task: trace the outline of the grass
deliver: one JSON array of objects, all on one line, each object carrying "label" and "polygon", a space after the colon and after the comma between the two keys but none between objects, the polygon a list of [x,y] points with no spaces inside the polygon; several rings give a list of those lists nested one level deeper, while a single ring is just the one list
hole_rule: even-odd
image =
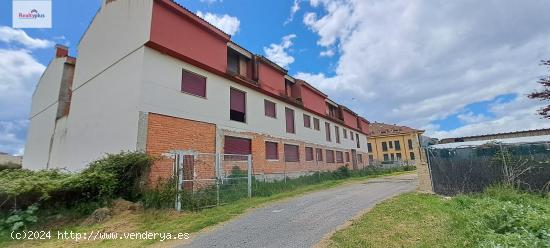
[{"label": "grass", "polygon": [[[123,247],[164,246],[168,246],[175,243],[169,242],[162,242],[158,240],[123,240],[83,241],[77,242],[70,240],[57,240],[57,230],[80,232],[100,231],[105,232],[164,232],[168,233],[185,232],[193,234],[208,227],[231,219],[252,208],[261,206],[267,203],[302,194],[309,192],[331,188],[347,183],[359,182],[371,178],[387,175],[405,174],[410,172],[393,172],[389,174],[351,175],[351,178],[323,181],[308,185],[302,184],[298,185],[292,184],[286,188],[279,188],[262,196],[239,199],[225,205],[194,212],[177,212],[167,209],[154,210],[148,209],[141,211],[127,211],[117,215],[105,222],[91,226],[83,226],[79,224],[81,220],[74,220],[70,223],[63,223],[63,227],[52,228],[52,239],[40,241],[15,241],[7,237],[0,237],[0,247],[31,247],[35,246],[46,247],[74,246],[79,247],[112,247],[116,246]],[[45,230],[37,226],[36,230]],[[49,222],[48,227],[55,225]]]},{"label": "grass", "polygon": [[409,193],[390,199],[379,204],[369,212],[353,222],[351,226],[335,233],[331,238],[330,247],[337,247],[550,247],[550,198],[546,195],[530,194],[502,187],[494,187],[488,189],[485,193],[474,195],[463,195],[452,198],[444,198],[436,195]]}]

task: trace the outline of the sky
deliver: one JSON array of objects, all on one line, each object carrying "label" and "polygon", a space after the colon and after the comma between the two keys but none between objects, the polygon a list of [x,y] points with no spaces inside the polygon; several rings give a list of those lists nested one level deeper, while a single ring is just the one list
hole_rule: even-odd
[{"label": "sky", "polygon": [[[305,80],[328,94],[331,99],[350,108],[370,121],[404,125],[424,130],[429,137],[442,138],[524,130],[550,127],[550,121],[536,116],[536,110],[549,103],[528,99],[525,95],[539,88],[536,81],[550,72],[539,64],[541,59],[550,59],[550,16],[547,12],[550,7],[550,1],[540,0],[521,1],[505,0],[410,1],[406,0],[302,0],[274,1],[232,0],[176,0],[181,4],[232,36],[233,41],[255,53],[263,55],[287,69],[292,76]],[[39,78],[54,55],[54,44],[68,45],[72,56],[78,56],[77,48],[79,40],[101,4],[101,0],[52,0],[52,29],[12,29],[11,13],[12,1],[0,1],[0,151],[21,155],[24,151],[32,94]]]}]

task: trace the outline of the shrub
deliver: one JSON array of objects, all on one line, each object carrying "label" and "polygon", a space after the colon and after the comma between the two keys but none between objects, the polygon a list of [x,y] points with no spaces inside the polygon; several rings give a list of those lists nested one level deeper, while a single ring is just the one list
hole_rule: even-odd
[{"label": "shrub", "polygon": [[29,224],[36,223],[38,219],[36,215],[37,215],[38,206],[37,204],[33,204],[23,211],[15,209],[10,212],[6,219],[0,220],[0,231],[4,230],[11,231],[15,231],[23,229],[26,229]]},{"label": "shrub", "polygon": [[38,202],[45,208],[69,207],[86,202],[97,202],[104,203],[112,199],[120,197],[129,200],[135,200],[140,198],[143,190],[145,176],[149,167],[153,162],[152,158],[142,153],[133,152],[108,155],[104,158],[91,163],[86,169],[79,173],[70,173],[59,170],[43,170],[39,171],[7,169],[0,171],[0,203],[7,203],[0,207],[5,209],[26,207]]}]

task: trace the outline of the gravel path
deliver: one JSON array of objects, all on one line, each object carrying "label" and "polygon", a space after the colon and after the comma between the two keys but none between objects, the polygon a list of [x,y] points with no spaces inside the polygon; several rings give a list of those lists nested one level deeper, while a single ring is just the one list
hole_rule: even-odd
[{"label": "gravel path", "polygon": [[348,184],[327,190],[315,192],[286,200],[273,203],[261,208],[255,209],[235,219],[220,225],[209,231],[197,234],[185,247],[310,247],[318,243],[325,235],[335,231],[337,227],[379,202],[397,194],[412,191],[416,188],[416,173],[397,176],[374,179],[365,182]]}]

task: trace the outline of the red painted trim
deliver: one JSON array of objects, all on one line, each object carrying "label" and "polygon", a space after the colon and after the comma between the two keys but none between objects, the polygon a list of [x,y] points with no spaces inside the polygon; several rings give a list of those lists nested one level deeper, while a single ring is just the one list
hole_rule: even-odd
[{"label": "red painted trim", "polygon": [[219,38],[227,42],[231,40],[231,36],[225,33],[211,24],[196,15],[182,6],[176,3],[171,0],[155,0],[158,2],[168,7],[172,10],[181,15],[186,17],[202,28],[209,32],[215,34]]},{"label": "red painted trim", "polygon": [[227,74],[205,64],[199,62],[191,58],[177,52],[169,48],[163,46],[153,41],[149,41],[144,45],[158,51],[169,56],[173,57],[214,74],[254,90],[263,94],[269,96],[306,111],[323,117],[329,120],[339,124],[346,127],[351,130],[367,135],[367,134],[356,128],[351,126],[345,125],[343,121],[333,118],[329,116],[324,113],[319,113],[316,111],[306,108],[300,104],[297,103],[286,98],[272,93],[261,88],[256,82],[252,81],[248,81],[238,77]]}]

